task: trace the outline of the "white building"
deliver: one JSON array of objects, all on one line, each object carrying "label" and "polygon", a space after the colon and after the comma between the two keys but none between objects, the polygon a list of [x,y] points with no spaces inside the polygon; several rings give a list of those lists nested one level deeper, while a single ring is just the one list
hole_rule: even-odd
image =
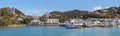
[{"label": "white building", "polygon": [[11,14],[15,14],[15,8],[9,8],[8,10],[8,14],[11,15]]},{"label": "white building", "polygon": [[17,21],[21,21],[24,20],[20,17],[16,17],[15,20]]},{"label": "white building", "polygon": [[56,24],[60,24],[59,21],[59,19],[49,19],[48,18],[47,23]]},{"label": "white building", "polygon": [[70,23],[72,23],[74,25],[82,25],[86,22],[82,19],[70,19]]},{"label": "white building", "polygon": [[93,20],[92,18],[93,25],[97,25],[102,23],[101,21],[100,23],[101,19],[98,19],[94,18]]},{"label": "white building", "polygon": [[116,25],[119,24],[119,19],[105,19],[104,24],[112,25]]},{"label": "white building", "polygon": [[36,25],[34,24],[38,25],[42,23],[40,20],[32,20],[29,24],[29,25],[33,24]]},{"label": "white building", "polygon": [[120,24],[120,19],[117,19],[118,24]]}]

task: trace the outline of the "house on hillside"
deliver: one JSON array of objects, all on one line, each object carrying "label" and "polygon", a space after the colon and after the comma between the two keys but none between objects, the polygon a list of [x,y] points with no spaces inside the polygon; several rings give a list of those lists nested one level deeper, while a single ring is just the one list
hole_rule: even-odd
[{"label": "house on hillside", "polygon": [[9,16],[10,15],[15,14],[15,8],[9,8],[8,11]]},{"label": "house on hillside", "polygon": [[23,18],[19,17],[16,17],[15,20],[18,21],[23,21]]}]

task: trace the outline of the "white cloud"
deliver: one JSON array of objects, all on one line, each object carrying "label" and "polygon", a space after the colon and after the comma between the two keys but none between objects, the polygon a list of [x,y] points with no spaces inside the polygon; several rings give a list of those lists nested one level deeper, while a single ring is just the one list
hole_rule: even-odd
[{"label": "white cloud", "polygon": [[98,7],[94,7],[94,10],[99,10],[103,8],[100,6],[96,6]]}]

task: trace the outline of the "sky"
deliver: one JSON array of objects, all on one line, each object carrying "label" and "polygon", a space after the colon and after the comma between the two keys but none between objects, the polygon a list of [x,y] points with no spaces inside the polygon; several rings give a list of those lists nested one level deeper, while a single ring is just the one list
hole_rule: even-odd
[{"label": "sky", "polygon": [[45,15],[45,12],[59,11],[68,11],[76,9],[82,10],[93,11],[97,9],[101,9],[115,6],[120,6],[120,0],[0,0],[0,8],[7,7],[13,7],[18,9],[24,13],[26,15],[32,15],[37,14],[35,15],[42,16],[44,13]]}]

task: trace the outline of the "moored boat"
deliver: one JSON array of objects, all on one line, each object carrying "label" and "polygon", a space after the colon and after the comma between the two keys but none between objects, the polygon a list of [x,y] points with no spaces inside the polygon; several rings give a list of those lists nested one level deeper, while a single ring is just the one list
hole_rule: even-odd
[{"label": "moored boat", "polygon": [[69,23],[66,24],[66,29],[72,29],[73,28],[73,24]]}]

